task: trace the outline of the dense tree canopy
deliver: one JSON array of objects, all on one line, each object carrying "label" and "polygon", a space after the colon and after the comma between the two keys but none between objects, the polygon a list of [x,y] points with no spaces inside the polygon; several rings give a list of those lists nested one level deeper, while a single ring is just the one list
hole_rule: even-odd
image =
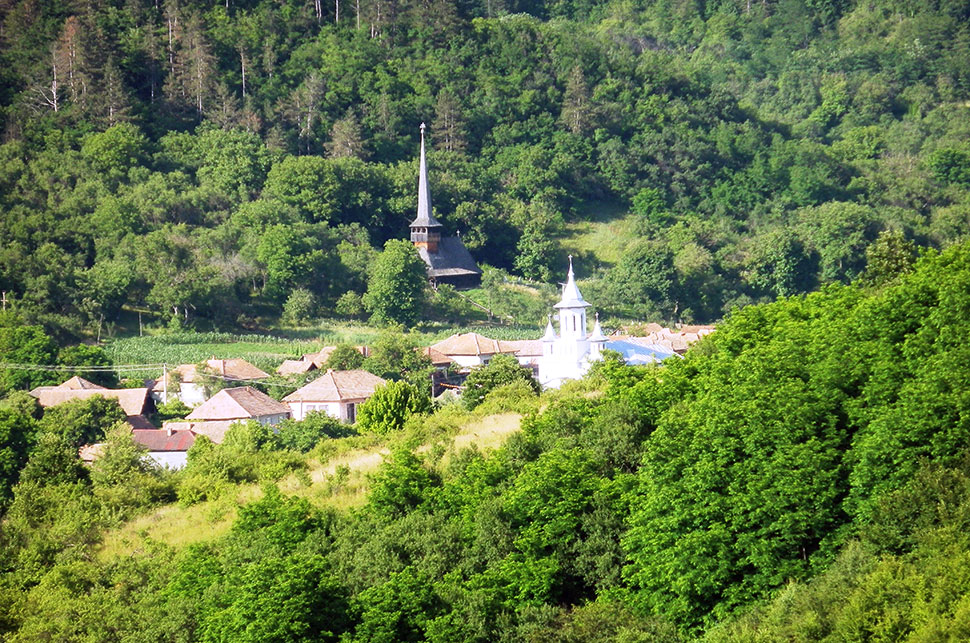
[{"label": "dense tree canopy", "polygon": [[[57,638],[188,640],[374,640],[487,641],[510,639],[680,641],[702,633],[713,640],[796,638],[875,638],[889,631],[935,638],[965,634],[968,471],[966,348],[970,284],[970,244],[903,263],[895,278],[859,281],[740,310],[682,359],[651,367],[627,366],[611,354],[585,380],[544,395],[495,451],[448,450],[447,443],[411,450],[424,436],[439,434],[458,416],[473,422],[477,432],[501,420],[479,413],[521,411],[521,395],[493,396],[473,412],[452,404],[429,415],[428,397],[406,381],[391,382],[361,408],[357,428],[388,436],[358,435],[324,415],[281,425],[278,433],[256,422],[234,424],[220,445],[198,436],[185,470],[175,476],[146,465],[126,431],[109,429],[105,456],[90,468],[79,464],[73,426],[97,430],[110,414],[102,402],[40,411],[18,395],[0,403],[7,510],[0,529],[1,628],[11,641]],[[115,558],[97,548],[118,521],[177,498],[193,521],[210,514],[206,542],[150,541]],[[388,454],[382,467],[366,476],[367,494],[350,484],[346,453],[368,443]],[[385,358],[408,338],[388,333]],[[523,381],[501,360],[491,369]],[[229,527],[222,512],[243,502]],[[334,463],[318,481],[321,460]],[[899,243],[882,239],[885,253]]]},{"label": "dense tree canopy", "polygon": [[[15,0],[0,6],[0,291],[0,512],[0,637],[14,641],[369,640],[715,640],[968,638],[968,481],[970,227],[970,10],[967,3],[819,0],[636,2],[613,0],[322,3],[290,0],[71,3]],[[357,435],[321,416],[272,431],[258,423],[237,424],[218,445],[199,435],[178,475],[148,467],[125,431],[112,430],[122,411],[104,399],[45,410],[9,390],[56,383],[74,366],[104,363],[97,349],[64,347],[106,331],[137,307],[171,323],[228,326],[267,318],[338,314],[415,325],[428,311],[447,310],[447,291],[427,307],[425,268],[404,238],[416,204],[418,122],[431,123],[429,161],[436,216],[483,264],[494,314],[534,323],[545,314],[541,300],[553,281],[570,245],[604,315],[682,321],[727,320],[683,359],[644,369],[606,359],[584,381],[541,396],[520,426],[492,450],[448,450],[455,421],[496,428],[483,414],[522,395],[499,396],[472,411],[453,404],[426,416],[429,361],[403,332],[382,333],[361,366],[392,381],[361,418],[376,434]],[[158,541],[122,521],[178,499],[151,519],[186,511],[194,527]],[[369,479],[332,460],[364,445],[392,453]],[[80,442],[108,441],[106,460],[91,469],[77,459]],[[538,293],[531,308],[510,297],[519,290]],[[447,439],[412,452],[428,434]]]},{"label": "dense tree canopy", "polygon": [[[120,7],[22,1],[3,8],[0,174],[0,285],[28,321],[69,336],[108,328],[127,306],[147,306],[158,315],[230,326],[269,306],[278,313],[294,292],[311,292],[321,313],[361,314],[348,291],[363,295],[369,272],[361,257],[404,235],[415,208],[418,123],[431,123],[429,161],[436,213],[449,235],[459,232],[478,261],[549,283],[562,259],[561,241],[602,211],[630,212],[636,223],[616,241],[618,255],[590,253],[587,276],[600,283],[603,311],[677,321],[716,320],[736,305],[812,290],[819,284],[853,279],[864,269],[867,248],[881,231],[893,229],[918,245],[944,247],[966,234],[969,162],[964,112],[970,86],[967,12],[961,3],[941,5],[809,1],[650,3],[632,8],[617,0],[545,2],[440,2],[390,9],[378,0],[353,4],[261,1],[163,4],[135,0]],[[624,284],[645,273],[648,285],[629,293]]]}]

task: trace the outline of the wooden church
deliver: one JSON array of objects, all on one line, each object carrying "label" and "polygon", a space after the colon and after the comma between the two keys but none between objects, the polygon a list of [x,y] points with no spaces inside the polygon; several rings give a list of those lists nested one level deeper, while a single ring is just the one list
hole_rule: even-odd
[{"label": "wooden church", "polygon": [[410,225],[411,240],[417,249],[420,256],[427,266],[429,278],[434,288],[441,284],[450,284],[457,288],[471,288],[479,285],[481,278],[481,271],[459,237],[442,237],[443,226],[433,216],[425,152],[425,124],[421,123],[420,161],[417,215]]}]

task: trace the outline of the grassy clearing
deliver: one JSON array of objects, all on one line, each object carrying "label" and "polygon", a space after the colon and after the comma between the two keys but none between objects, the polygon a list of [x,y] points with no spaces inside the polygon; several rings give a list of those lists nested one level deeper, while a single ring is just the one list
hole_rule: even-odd
[{"label": "grassy clearing", "polygon": [[584,221],[567,222],[565,235],[559,240],[563,250],[575,257],[578,264],[587,274],[591,274],[596,268],[611,266],[618,262],[630,241],[636,237],[636,215],[628,212],[626,208],[615,204],[597,203],[589,205],[589,211],[583,214]]},{"label": "grassy clearing", "polygon": [[[239,507],[262,497],[263,493],[258,484],[237,485],[232,494],[186,507],[176,504],[165,505],[148,514],[136,518],[106,534],[99,553],[102,560],[131,555],[145,548],[149,542],[162,542],[178,550],[193,544],[214,540],[228,532],[236,518]],[[319,508],[329,507],[341,511],[362,506],[366,501],[371,475],[376,472],[390,452],[385,444],[356,445],[365,441],[360,438],[351,438],[357,442],[342,441],[322,460],[310,459],[309,485],[294,475],[277,483],[283,493],[305,498]],[[518,413],[506,412],[472,419],[459,428],[451,438],[434,441],[447,447],[442,462],[448,462],[452,454],[472,446],[487,450],[499,448],[511,434],[519,430],[521,417]],[[427,442],[415,450],[425,454],[434,447]]]}]

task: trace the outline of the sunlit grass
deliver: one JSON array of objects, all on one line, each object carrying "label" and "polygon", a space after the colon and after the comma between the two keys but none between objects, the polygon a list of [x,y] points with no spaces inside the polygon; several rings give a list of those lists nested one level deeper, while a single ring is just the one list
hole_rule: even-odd
[{"label": "sunlit grass", "polygon": [[636,236],[636,216],[625,209],[613,204],[594,204],[584,220],[567,223],[565,234],[560,240],[561,246],[565,252],[574,256],[580,270],[582,262],[598,264],[584,267],[587,275],[600,266],[610,266],[616,264],[622,256],[631,239]]},{"label": "sunlit grass", "polygon": [[[213,541],[227,533],[237,517],[239,507],[259,499],[264,495],[259,484],[236,485],[231,492],[218,498],[188,506],[170,503],[106,533],[99,554],[102,560],[136,554],[153,542],[161,542],[178,550],[196,543]],[[317,507],[345,511],[362,506],[367,500],[371,475],[375,473],[390,453],[388,443],[362,437],[331,441],[330,448],[315,450],[320,457],[308,456],[309,477],[290,475],[277,483],[283,493],[304,498]],[[427,453],[437,445],[445,448],[443,464],[462,449],[474,446],[484,451],[499,448],[511,434],[519,430],[521,417],[518,413],[506,412],[481,417],[471,412],[455,433],[416,447],[415,452]]]}]

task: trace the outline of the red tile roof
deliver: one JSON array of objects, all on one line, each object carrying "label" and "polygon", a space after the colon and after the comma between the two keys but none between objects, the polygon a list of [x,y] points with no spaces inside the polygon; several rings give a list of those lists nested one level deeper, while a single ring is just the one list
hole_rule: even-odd
[{"label": "red tile roof", "polygon": [[143,414],[149,392],[147,388],[125,389],[69,389],[52,388],[54,389],[39,390],[35,395],[42,407],[49,407],[58,405],[69,401],[81,399],[85,400],[97,396],[117,400],[127,416],[133,416]]},{"label": "red tile roof", "polygon": [[267,378],[270,375],[243,359],[216,359],[214,358],[206,361],[207,368],[217,375],[233,380],[238,380],[243,381]]},{"label": "red tile roof", "polygon": [[204,435],[210,439],[214,444],[222,444],[226,433],[232,425],[243,420],[223,420],[221,421],[182,421],[168,422],[164,424],[163,430],[177,432],[190,432],[195,435]]},{"label": "red tile roof", "polygon": [[281,375],[287,375],[304,374],[319,367],[312,361],[302,359],[300,360],[284,360],[277,369],[276,372]]},{"label": "red tile roof", "polygon": [[185,452],[194,444],[195,436],[191,431],[186,430],[170,432],[164,429],[154,429],[148,430],[134,429],[132,433],[132,438],[136,443],[145,447],[150,451],[157,452],[161,451],[178,452]]},{"label": "red tile roof", "polygon": [[289,408],[274,399],[252,387],[241,387],[224,389],[195,409],[185,418],[189,420],[231,420],[257,418],[270,415],[289,414]]},{"label": "red tile roof", "polygon": [[433,366],[439,367],[443,367],[455,362],[452,359],[446,355],[438,351],[431,347],[426,347],[422,349],[422,353],[429,358]]},{"label": "red tile roof", "polygon": [[473,332],[462,334],[455,334],[431,346],[430,348],[447,356],[457,355],[462,356],[478,356],[491,355],[503,352],[500,342]]},{"label": "red tile roof", "polygon": [[331,369],[318,378],[282,399],[286,402],[334,402],[358,400],[366,399],[372,395],[376,387],[384,384],[385,380],[364,370],[335,371]]},{"label": "red tile roof", "polygon": [[504,340],[499,342],[503,353],[512,353],[519,357],[540,357],[543,353],[543,344],[541,340]]}]

